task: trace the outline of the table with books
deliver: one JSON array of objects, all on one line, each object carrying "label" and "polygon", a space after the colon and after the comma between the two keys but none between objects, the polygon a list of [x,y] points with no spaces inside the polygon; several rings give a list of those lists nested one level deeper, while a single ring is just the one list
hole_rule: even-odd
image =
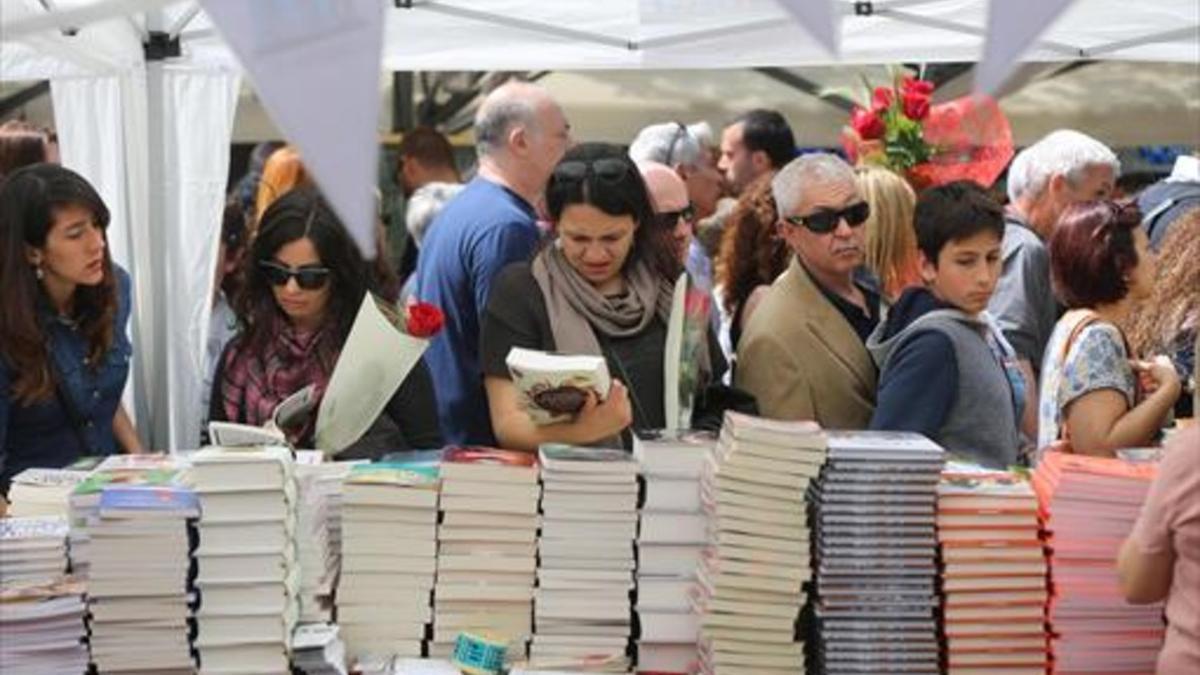
[{"label": "table with books", "polygon": [[0,671],[6,673],[145,673],[281,673],[633,672],[780,675],[784,673],[1000,673],[1149,672],[1163,638],[1162,605],[1128,606],[1120,596],[1113,561],[1141,506],[1155,471],[1154,462],[1047,454],[1035,470],[1000,471],[952,460],[935,443],[915,434],[826,431],[809,422],[779,422],[729,412],[720,433],[661,432],[637,438],[632,452],[552,444],[533,454],[474,447],[410,453],[377,463],[328,461],[321,453],[278,446],[214,447],[173,455],[111,456],[89,466],[28,470],[13,479],[10,513],[0,523]]}]

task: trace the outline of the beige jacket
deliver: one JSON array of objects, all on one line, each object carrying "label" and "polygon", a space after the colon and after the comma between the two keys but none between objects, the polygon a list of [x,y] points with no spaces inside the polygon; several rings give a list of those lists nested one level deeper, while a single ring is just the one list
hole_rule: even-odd
[{"label": "beige jacket", "polygon": [[765,417],[790,420],[811,419],[830,429],[866,429],[873,413],[877,382],[876,368],[862,341],[848,322],[828,300],[794,256],[790,266],[773,284],[751,317],[738,345],[735,385],[755,395],[761,413]]}]

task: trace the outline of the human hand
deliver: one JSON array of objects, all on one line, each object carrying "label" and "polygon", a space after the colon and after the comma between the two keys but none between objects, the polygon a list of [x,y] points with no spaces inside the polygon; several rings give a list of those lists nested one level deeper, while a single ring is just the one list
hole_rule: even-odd
[{"label": "human hand", "polygon": [[0,496],[0,518],[3,518],[7,516],[8,503],[5,497]]},{"label": "human hand", "polygon": [[1142,390],[1148,394],[1153,394],[1162,389],[1173,392],[1171,395],[1177,397],[1180,391],[1181,383],[1178,374],[1169,358],[1159,354],[1148,361],[1132,360],[1131,365],[1138,378]]},{"label": "human hand", "polygon": [[594,391],[590,391],[586,400],[575,421],[590,431],[588,435],[598,440],[619,434],[632,423],[632,410],[627,388],[618,380],[613,379],[607,398],[601,402]]}]

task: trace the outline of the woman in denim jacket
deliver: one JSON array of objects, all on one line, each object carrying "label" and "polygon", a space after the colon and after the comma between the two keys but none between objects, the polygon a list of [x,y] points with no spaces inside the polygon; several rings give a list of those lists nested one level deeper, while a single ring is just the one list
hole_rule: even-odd
[{"label": "woman in denim jacket", "polygon": [[132,423],[120,403],[128,373],[131,348],[126,332],[130,314],[130,281],[127,273],[111,261],[105,236],[110,213],[92,186],[76,173],[57,165],[36,164],[12,172],[0,186],[0,339],[0,496],[6,495],[12,477],[29,467],[64,467],[82,456],[142,451]]}]

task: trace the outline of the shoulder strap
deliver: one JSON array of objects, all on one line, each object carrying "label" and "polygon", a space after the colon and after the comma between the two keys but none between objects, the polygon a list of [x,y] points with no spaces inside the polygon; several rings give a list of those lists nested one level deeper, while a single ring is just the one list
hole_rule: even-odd
[{"label": "shoulder strap", "polygon": [[1061,351],[1059,360],[1060,366],[1065,363],[1070,352],[1070,348],[1082,333],[1084,329],[1100,320],[1099,316],[1093,312],[1088,311],[1076,324],[1069,333]]}]

